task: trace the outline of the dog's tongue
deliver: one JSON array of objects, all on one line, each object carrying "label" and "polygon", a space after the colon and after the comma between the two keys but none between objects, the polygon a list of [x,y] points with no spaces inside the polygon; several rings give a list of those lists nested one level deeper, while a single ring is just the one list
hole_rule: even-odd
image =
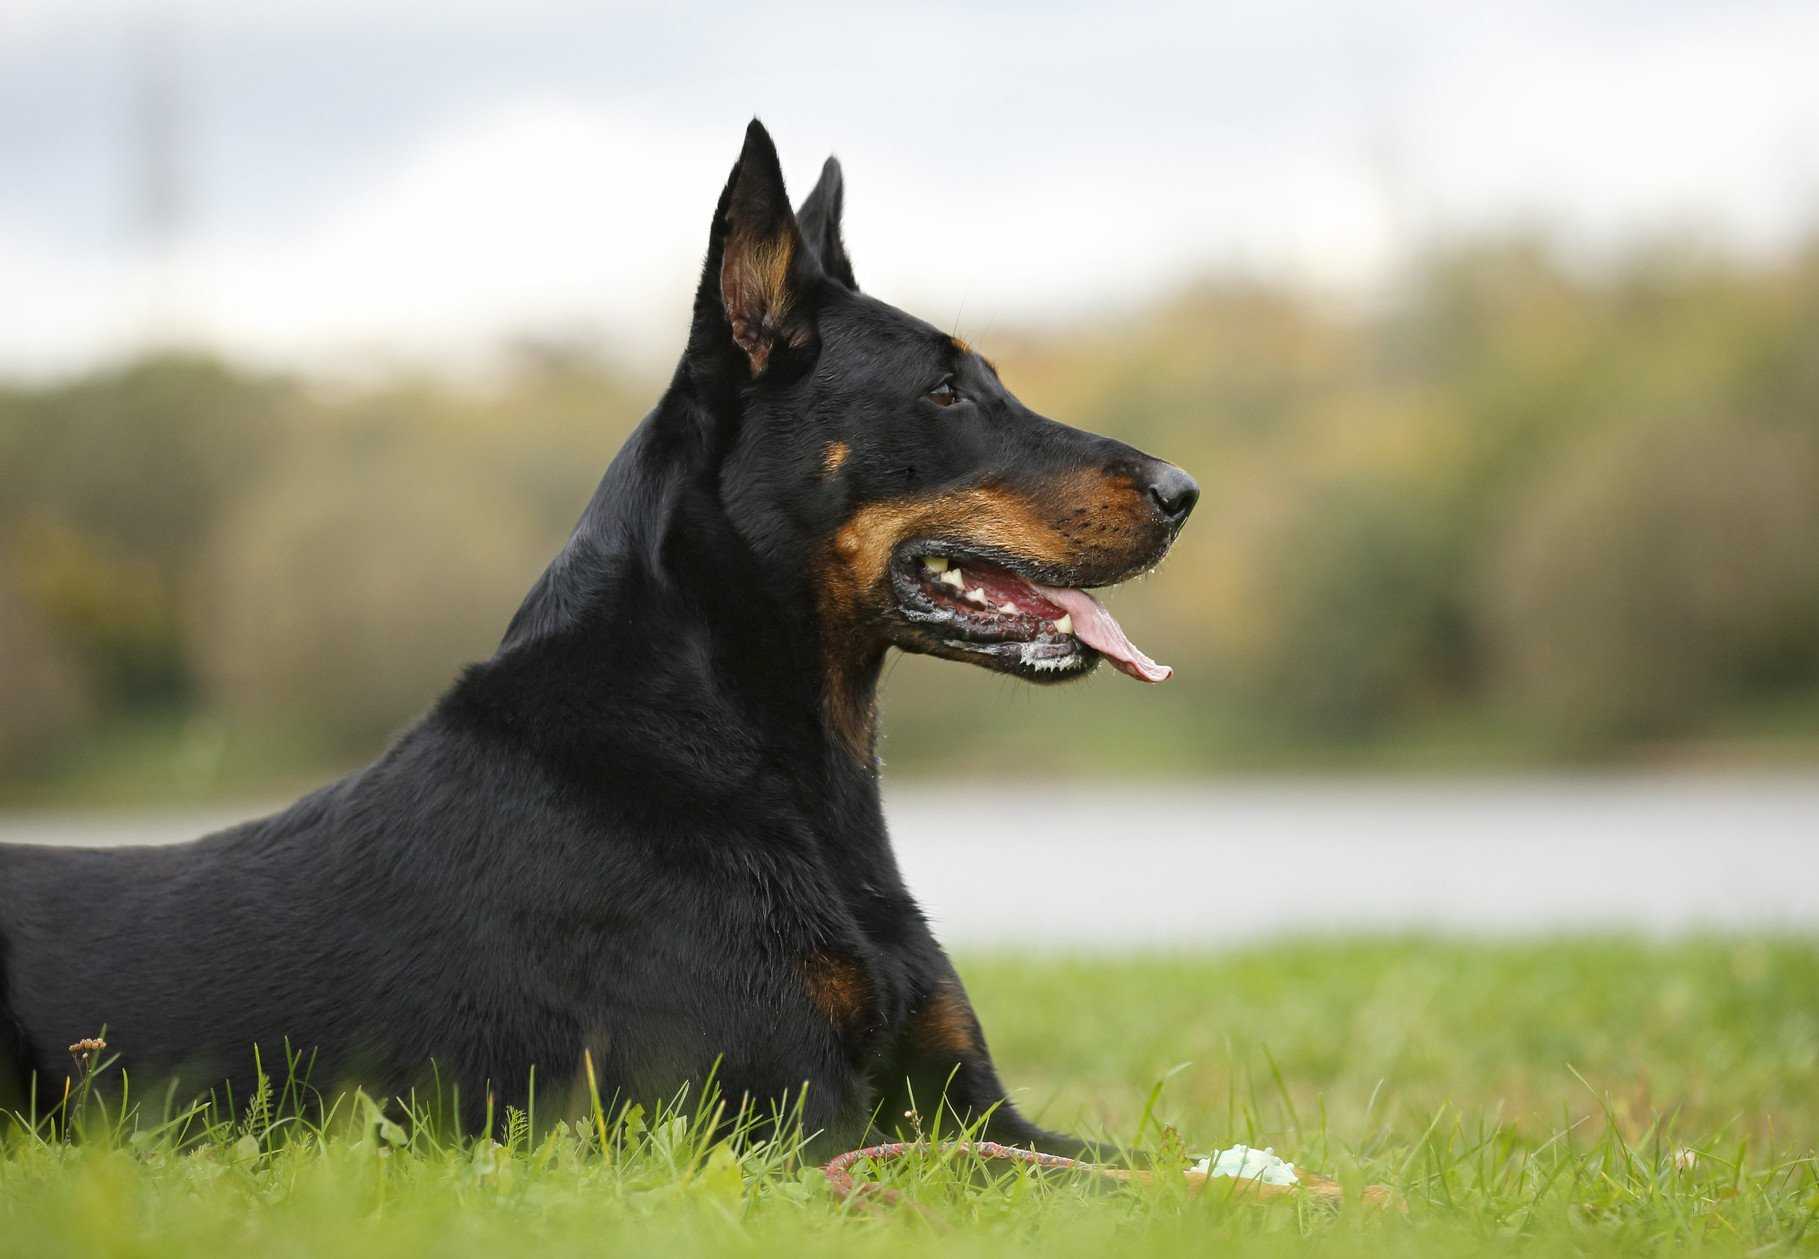
[{"label": "dog's tongue", "polygon": [[1158,684],[1172,676],[1172,669],[1153,660],[1131,642],[1118,623],[1096,598],[1085,591],[1036,585],[1042,596],[1065,609],[1072,619],[1073,632],[1080,640],[1101,653],[1120,671],[1141,681]]}]

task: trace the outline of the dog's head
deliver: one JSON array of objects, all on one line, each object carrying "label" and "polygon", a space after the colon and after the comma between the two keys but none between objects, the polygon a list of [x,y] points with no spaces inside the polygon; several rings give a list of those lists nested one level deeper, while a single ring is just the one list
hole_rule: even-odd
[{"label": "dog's head", "polygon": [[1064,426],[1031,411],[1010,392],[990,362],[965,342],[859,291],[841,235],[842,172],[831,158],[799,212],[792,212],[771,138],[755,120],[717,209],[686,362],[721,401],[719,495],[747,543],[774,568],[806,573],[829,654],[844,662],[878,657],[887,645],[964,661],[1041,682],[1083,676],[1104,656],[1131,676],[1157,682],[1169,674],[1132,645],[1088,589],[1112,585],[1149,570],[1162,559],[1196,503],[1198,487],[1184,471],[1121,443]]}]

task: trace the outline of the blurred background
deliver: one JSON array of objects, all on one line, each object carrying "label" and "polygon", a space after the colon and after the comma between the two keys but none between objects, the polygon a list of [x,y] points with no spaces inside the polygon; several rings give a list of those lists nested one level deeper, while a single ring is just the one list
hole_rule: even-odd
[{"label": "blurred background", "polygon": [[[0,838],[180,838],[370,759],[468,660],[484,657],[675,361],[714,199],[754,112],[772,128],[798,199],[830,151],[846,166],[848,239],[862,287],[971,339],[1034,408],[1181,462],[1205,491],[1193,524],[1160,574],[1112,598],[1131,636],[1178,674],[1156,689],[1114,676],[1042,691],[917,658],[891,668],[883,749],[899,836],[938,914],[983,930],[919,783],[954,777],[1014,843],[968,836],[1017,885],[1053,846],[1120,835],[1119,868],[1065,879],[1105,931],[1143,937],[1349,922],[1814,922],[1819,902],[1790,878],[1819,834],[1819,224],[1819,9],[1804,4],[1244,4],[1091,12],[1037,4],[790,7],[461,3],[12,0],[0,13],[0,793]],[[1240,872],[1218,905],[1160,888],[1157,873],[1201,861]],[[1304,887],[1296,908],[1252,903],[1287,879]],[[1030,892],[1061,916],[1066,891]]]}]

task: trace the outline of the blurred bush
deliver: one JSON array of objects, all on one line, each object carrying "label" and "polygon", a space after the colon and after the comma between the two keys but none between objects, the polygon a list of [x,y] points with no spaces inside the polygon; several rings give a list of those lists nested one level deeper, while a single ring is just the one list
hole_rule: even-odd
[{"label": "blurred bush", "polygon": [[40,392],[13,390],[0,395],[0,534],[13,596],[31,603],[32,614],[54,629],[59,648],[77,657],[100,703],[96,715],[138,707],[183,705],[197,701],[177,617],[194,596],[199,549],[229,504],[262,476],[285,387],[199,357],[155,358]]},{"label": "blurred bush", "polygon": [[372,743],[437,697],[461,663],[488,656],[549,551],[550,539],[535,530],[523,505],[485,478],[481,460],[463,460],[432,444],[425,448],[332,449],[301,456],[264,484],[262,493],[227,512],[204,564],[205,579],[191,634],[200,676],[210,697],[242,715],[286,714],[341,742]]},{"label": "blurred bush", "polygon": [[1291,560],[1272,569],[1272,587],[1263,596],[1275,614],[1274,631],[1252,677],[1256,703],[1276,708],[1306,731],[1341,738],[1366,734],[1394,716],[1439,675],[1445,644],[1447,602],[1446,571],[1440,561],[1447,522],[1418,498],[1388,485],[1364,481],[1318,485],[1304,498],[1274,552]]},{"label": "blurred bush", "polygon": [[61,741],[75,728],[86,707],[79,670],[58,643],[53,629],[35,607],[6,581],[0,581],[0,764],[16,775],[41,772],[49,766]]},{"label": "blurred bush", "polygon": [[[911,661],[886,690],[894,765],[973,765],[988,746],[999,769],[1207,768],[1418,747],[1458,759],[1603,756],[1760,728],[1789,756],[1819,752],[1819,249],[1747,267],[1671,241],[1601,271],[1565,266],[1543,240],[1458,243],[1417,261],[1389,302],[1352,310],[1257,281],[1204,281],[1133,317],[1058,332],[992,337],[1002,375],[1036,409],[1174,458],[1202,480],[1203,504],[1160,577],[1114,594],[1134,637],[1178,669],[1171,687],[1152,692],[1109,678],[1081,687],[1021,692],[980,672]],[[362,386],[270,376],[197,356],[165,355],[48,386],[0,390],[0,785],[46,776],[123,722],[210,719],[241,735],[281,726],[351,763],[429,702],[462,662],[490,652],[518,600],[566,534],[613,451],[662,387],[565,345],[522,344],[503,376],[483,388],[406,377]]]},{"label": "blurred bush", "polygon": [[1810,433],[1750,421],[1697,417],[1682,421],[1647,420],[1596,433],[1564,450],[1521,503],[1498,558],[1486,573],[1487,616],[1508,697],[1535,712],[1562,738],[1577,746],[1686,732],[1717,706],[1810,680],[1819,668],[1819,449]]}]

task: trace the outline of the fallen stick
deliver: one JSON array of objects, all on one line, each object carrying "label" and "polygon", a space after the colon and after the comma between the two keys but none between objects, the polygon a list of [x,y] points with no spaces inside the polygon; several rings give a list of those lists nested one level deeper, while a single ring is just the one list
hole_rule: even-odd
[{"label": "fallen stick", "polygon": [[[855,1180],[851,1170],[862,1162],[887,1162],[919,1151],[971,1155],[985,1161],[1008,1161],[1050,1170],[1074,1170],[1104,1179],[1153,1183],[1162,1173],[1149,1170],[1116,1168],[989,1141],[958,1141],[935,1144],[910,1141],[882,1144],[853,1150],[833,1158],[821,1170],[834,1195],[843,1201],[862,1195],[887,1203],[900,1199],[898,1191]],[[1298,1184],[1271,1184],[1254,1177],[1216,1177],[1198,1170],[1186,1170],[1181,1173],[1193,1195],[1204,1191],[1214,1179],[1230,1181],[1230,1197],[1256,1202],[1280,1202],[1303,1195],[1336,1207],[1344,1201],[1344,1187],[1330,1178],[1297,1170]],[[1371,1185],[1362,1190],[1363,1203],[1406,1210],[1399,1196],[1389,1186]]]}]

